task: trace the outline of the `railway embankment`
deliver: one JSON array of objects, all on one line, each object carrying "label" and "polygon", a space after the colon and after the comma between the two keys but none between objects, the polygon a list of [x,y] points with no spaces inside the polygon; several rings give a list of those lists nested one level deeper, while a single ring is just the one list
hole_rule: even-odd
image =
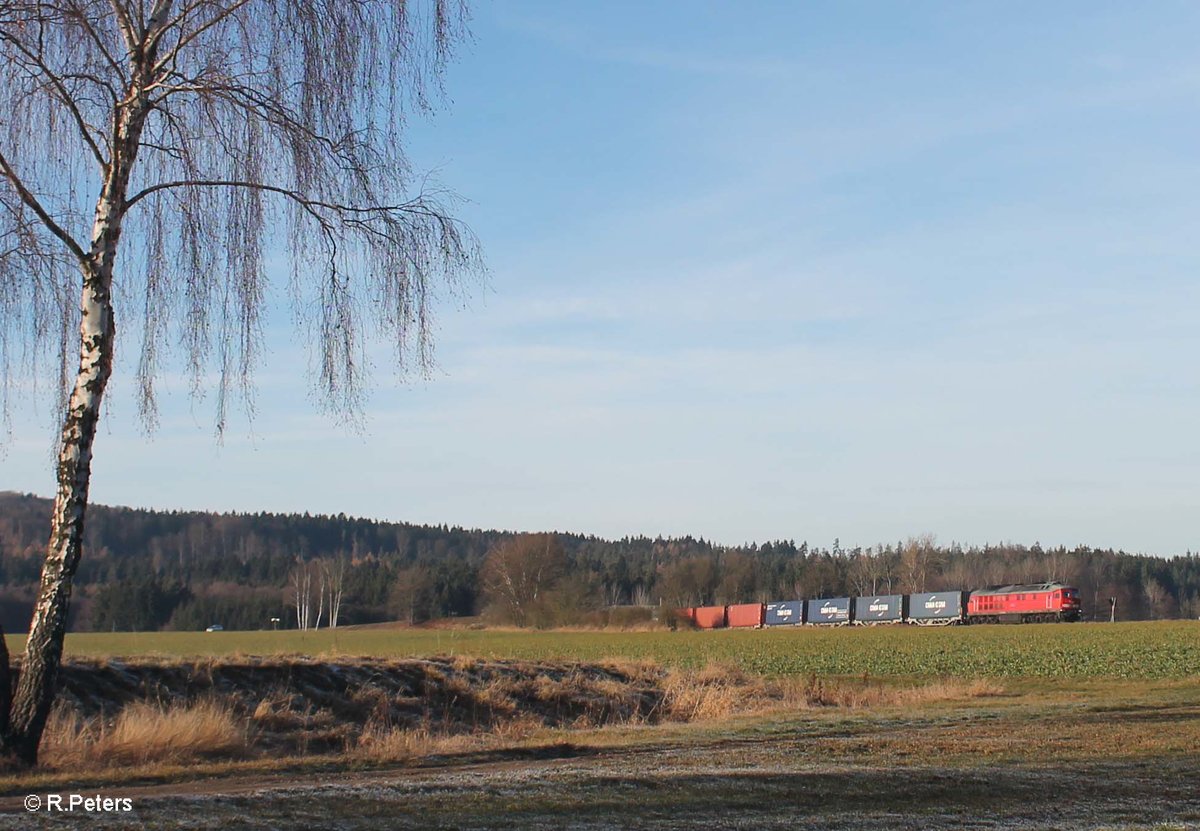
[{"label": "railway embankment", "polygon": [[577,662],[504,660],[451,656],[420,659],[350,659],[270,658],[70,660],[63,666],[59,699],[47,730],[42,757],[50,770],[238,759],[293,758],[332,755],[400,762],[440,752],[518,744],[531,736],[602,728],[720,720],[736,715],[810,708],[860,708],[995,694],[1000,688],[987,681],[945,680],[914,687],[863,678],[765,677],[748,674],[732,665],[712,664],[699,669],[668,668],[650,661]]}]

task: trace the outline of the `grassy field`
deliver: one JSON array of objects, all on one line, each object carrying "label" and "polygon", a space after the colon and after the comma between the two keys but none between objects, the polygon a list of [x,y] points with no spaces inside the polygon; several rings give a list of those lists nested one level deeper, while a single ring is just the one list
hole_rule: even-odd
[{"label": "grassy field", "polygon": [[[1200,622],[1152,622],[1116,624],[687,632],[552,632],[374,629],[309,632],[78,634],[67,637],[68,656],[103,660],[76,662],[73,700],[119,689],[154,690],[155,699],[119,708],[94,701],[88,714],[62,711],[49,729],[41,769],[0,778],[0,828],[63,827],[56,815],[27,815],[21,800],[26,793],[111,792],[135,798],[138,827],[270,829],[304,823],[343,828],[535,829],[619,827],[652,831],[683,827],[869,831],[916,815],[926,831],[989,827],[999,831],[1200,828],[1200,683]],[[432,657],[391,668],[335,659],[355,656]],[[570,662],[639,658],[696,671],[666,672],[642,661],[591,668]],[[130,817],[87,816],[88,828],[126,828]],[[642,702],[614,721],[597,701]],[[547,662],[488,666],[467,656]],[[242,661],[248,655],[277,656],[275,661]]]},{"label": "grassy field", "polygon": [[[229,828],[334,827],[348,831],[380,828],[559,831],[609,828],[654,831],[682,828],[870,831],[899,827],[938,831],[987,828],[997,831],[1137,830],[1178,831],[1200,827],[1200,717],[1196,682],[1187,680],[1121,680],[936,682],[927,695],[897,696],[889,682],[879,698],[859,704],[807,705],[789,700],[771,711],[651,725],[637,722],[583,729],[532,725],[532,732],[427,736],[419,732],[393,736],[410,744],[383,747],[381,760],[357,751],[297,756],[273,749],[264,757],[220,759],[193,765],[124,763],[121,754],[122,730],[91,734],[96,746],[78,748],[59,768],[20,779],[0,777],[0,828],[63,828],[69,820],[46,813],[28,816],[20,799],[27,793],[108,793],[134,798],[137,816],[79,816],[78,828]],[[157,741],[169,737],[172,725],[163,723],[152,732]],[[861,679],[834,682],[850,693]],[[99,757],[112,767],[87,767]],[[801,689],[805,679],[785,679]]]},{"label": "grassy field", "polygon": [[[988,677],[1153,679],[1200,677],[1200,621],[1167,621],[1108,624],[1060,624],[931,628],[901,627],[753,630],[698,632],[548,632],[473,630],[371,629],[310,632],[283,631],[241,632],[81,633],[66,637],[67,656],[112,658],[138,656],[185,657],[245,655],[277,655],[410,657],[448,655],[545,660],[651,659],[669,666],[697,667],[712,662],[730,663],[755,674],[911,675]],[[16,655],[23,647],[23,637],[9,636],[9,649]]]}]

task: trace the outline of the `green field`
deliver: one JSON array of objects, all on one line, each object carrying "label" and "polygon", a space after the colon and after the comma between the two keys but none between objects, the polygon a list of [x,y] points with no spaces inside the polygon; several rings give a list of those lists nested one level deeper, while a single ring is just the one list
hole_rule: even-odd
[{"label": "green field", "polygon": [[[1068,678],[1181,678],[1200,676],[1200,622],[1176,621],[1105,624],[1059,624],[933,628],[900,627],[664,632],[599,632],[375,629],[308,632],[285,631],[233,632],[78,633],[66,637],[67,656],[85,657],[273,655],[411,657],[438,655],[467,655],[492,658],[598,660],[622,658],[651,659],[667,665],[696,667],[713,661],[738,665],[747,671],[771,675],[805,674],[966,676]],[[23,646],[23,637],[9,636],[9,649],[16,655]]]}]

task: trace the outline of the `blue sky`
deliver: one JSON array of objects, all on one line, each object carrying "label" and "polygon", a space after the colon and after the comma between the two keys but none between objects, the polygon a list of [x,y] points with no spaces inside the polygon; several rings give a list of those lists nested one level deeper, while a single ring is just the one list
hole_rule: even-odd
[{"label": "blue sky", "polygon": [[[448,102],[434,118],[412,123],[413,162],[470,200],[460,211],[483,241],[492,275],[486,289],[440,306],[436,375],[398,383],[380,346],[365,433],[349,433],[315,411],[305,389],[305,351],[280,314],[272,318],[255,422],[235,421],[222,447],[212,441],[212,407],[168,383],[161,428],[149,438],[137,429],[131,354],[121,360],[98,444],[91,497],[97,502],[166,508],[332,512],[429,523],[602,534],[695,534],[726,543],[783,538],[862,546],[929,532],[942,541],[1090,544],[1165,555],[1199,549],[1200,389],[1200,116],[1200,6],[1193,3],[477,3],[471,42],[447,73]],[[0,487],[51,494],[48,407],[17,410]]]}]

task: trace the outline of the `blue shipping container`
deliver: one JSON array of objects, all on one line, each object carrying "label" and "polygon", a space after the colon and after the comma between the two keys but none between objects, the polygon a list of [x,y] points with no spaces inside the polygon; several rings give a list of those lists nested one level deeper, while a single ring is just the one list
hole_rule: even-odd
[{"label": "blue shipping container", "polygon": [[775,625],[797,625],[803,622],[804,601],[796,601],[768,603],[765,609],[764,625],[770,626]]},{"label": "blue shipping container", "polygon": [[895,622],[903,619],[903,595],[889,595],[887,596],[861,597],[855,599],[854,620],[859,623],[882,622]]},{"label": "blue shipping container", "polygon": [[807,600],[805,610],[805,622],[811,624],[829,624],[850,622],[850,598],[817,599]]},{"label": "blue shipping container", "polygon": [[924,593],[909,595],[908,619],[915,620],[960,619],[964,612],[963,591],[951,592]]}]

